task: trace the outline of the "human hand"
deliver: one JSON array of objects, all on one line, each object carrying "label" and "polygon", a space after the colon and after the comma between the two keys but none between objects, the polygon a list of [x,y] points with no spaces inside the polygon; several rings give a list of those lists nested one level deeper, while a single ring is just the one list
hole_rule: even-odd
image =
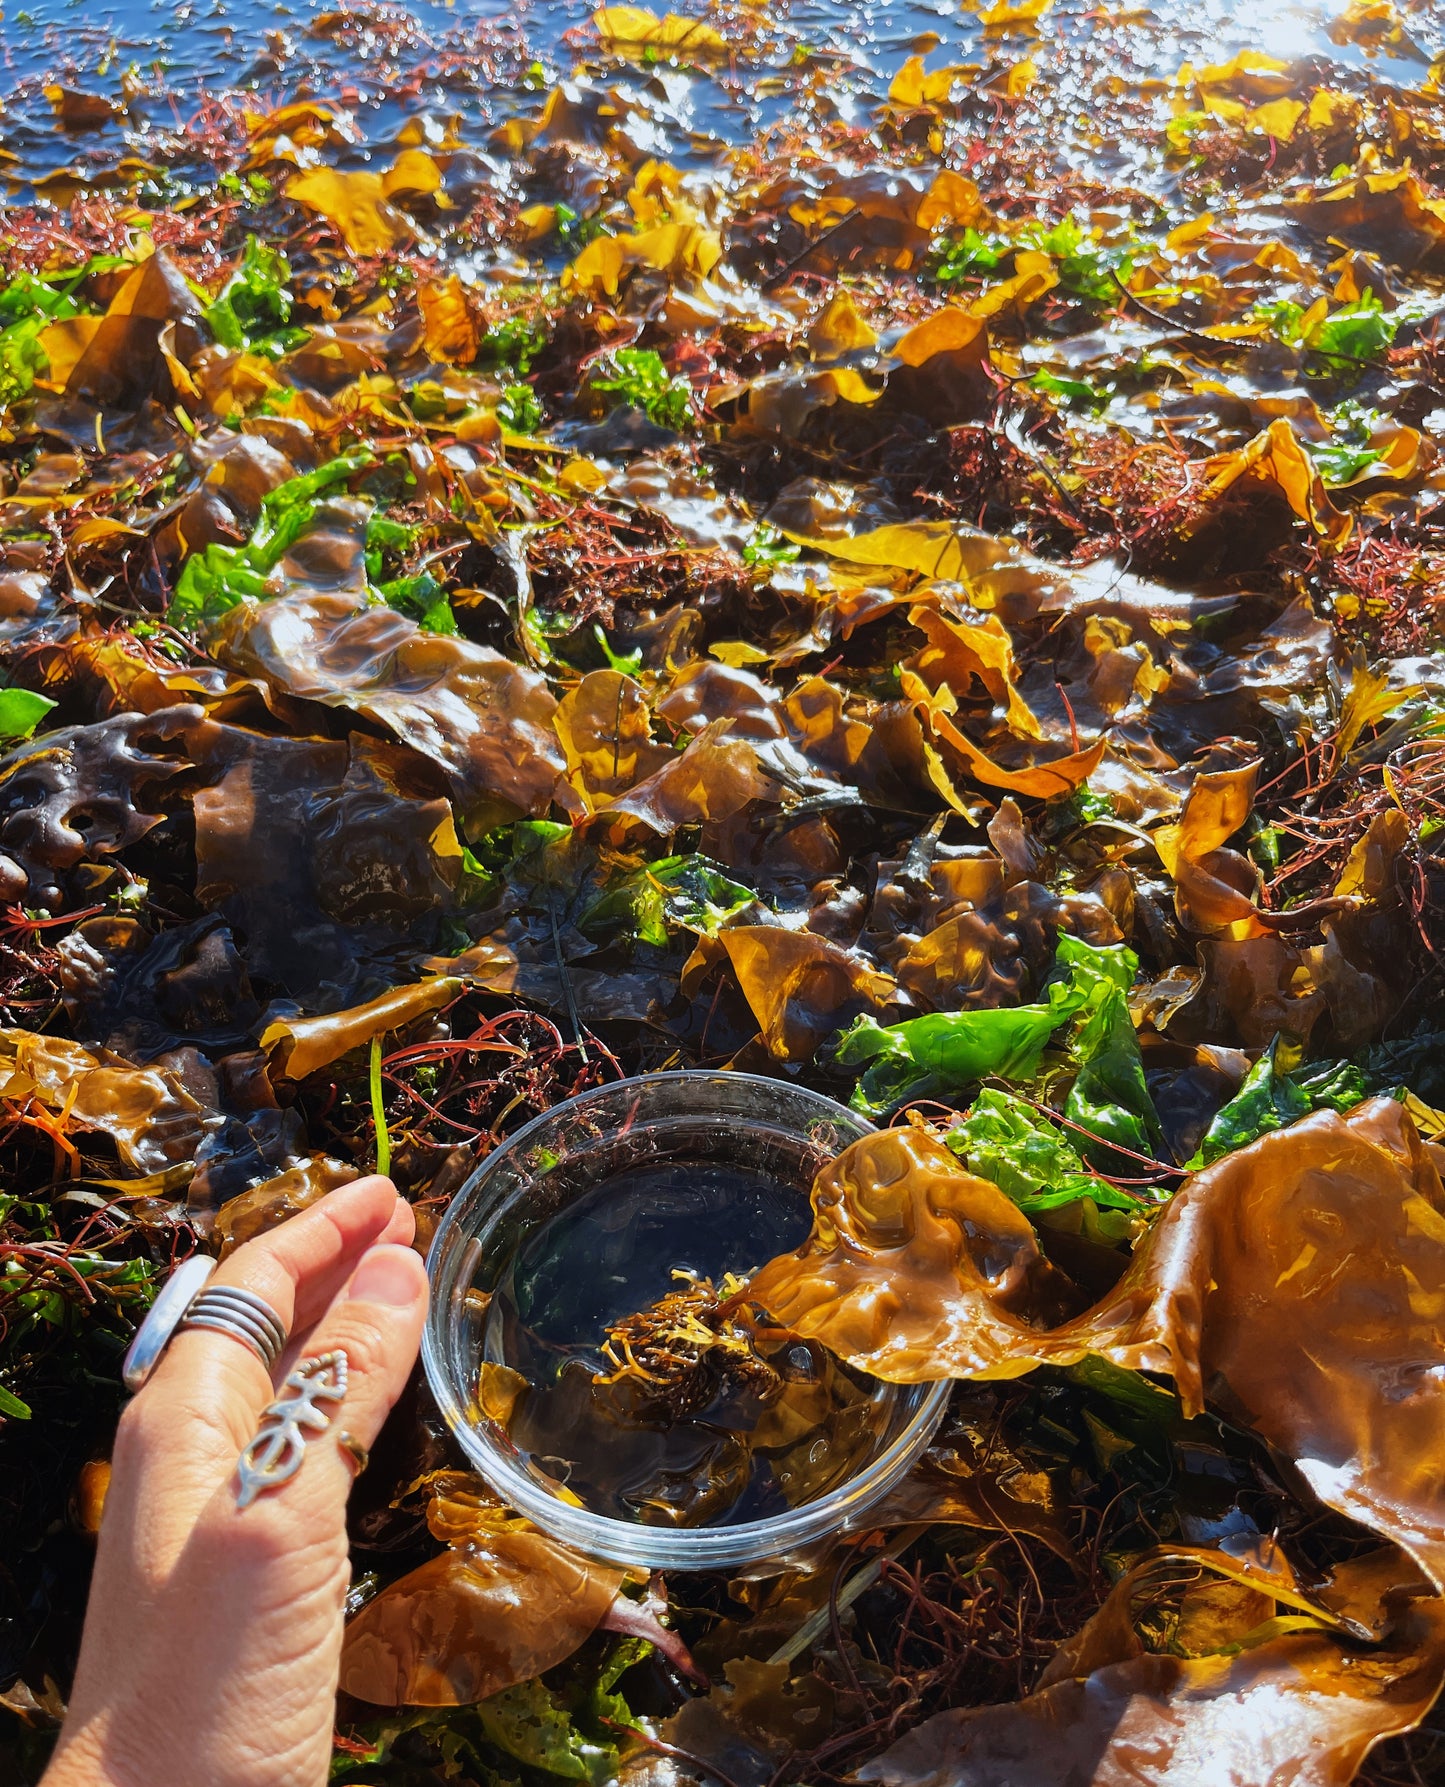
[{"label": "human hand", "polygon": [[[414,1217],[387,1179],[372,1176],[343,1186],[276,1229],[239,1247],[209,1282],[247,1288],[270,1303],[292,1334],[273,1381],[249,1348],[222,1334],[195,1329],[177,1333],[152,1376],[120,1418],[81,1651],[69,1712],[43,1787],[320,1787],[327,1777],[349,1567],[344,1512],[355,1468],[336,1440],[340,1429],[369,1449],[417,1357],[428,1292],[423,1262],[410,1247]],[[337,1348],[348,1354],[350,1386],[327,1431],[312,1437],[297,1476],[237,1508],[236,1460],[296,1358]]]}]

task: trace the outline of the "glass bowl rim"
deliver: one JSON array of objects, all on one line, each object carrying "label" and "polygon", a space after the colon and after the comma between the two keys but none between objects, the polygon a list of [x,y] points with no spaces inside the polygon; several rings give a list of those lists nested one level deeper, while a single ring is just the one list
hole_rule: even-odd
[{"label": "glass bowl rim", "polygon": [[550,1536],[591,1557],[625,1567],[675,1571],[733,1568],[770,1559],[852,1529],[902,1478],[926,1446],[943,1417],[954,1386],[951,1380],[899,1387],[924,1392],[918,1407],[894,1441],[852,1478],[815,1500],[783,1514],[728,1527],[664,1528],[618,1520],[572,1506],[551,1495],[467,1418],[447,1354],[448,1298],[438,1294],[442,1258],[455,1236],[459,1246],[474,1238],[461,1229],[465,1206],[479,1183],[541,1131],[582,1106],[607,1096],[700,1080],[721,1081],[744,1092],[750,1086],[797,1095],[819,1106],[818,1114],[841,1116],[865,1134],[875,1129],[865,1118],[810,1088],[766,1076],[711,1069],[683,1069],[648,1073],[590,1088],[540,1114],[495,1149],[468,1176],[450,1202],[431,1241],[426,1261],[432,1294],[421,1345],[426,1379],[442,1414],[470,1462],[505,1503]]}]

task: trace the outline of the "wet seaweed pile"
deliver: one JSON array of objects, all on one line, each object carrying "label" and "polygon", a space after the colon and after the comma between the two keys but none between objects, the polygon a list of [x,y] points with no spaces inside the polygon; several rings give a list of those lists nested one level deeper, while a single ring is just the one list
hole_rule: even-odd
[{"label": "wet seaweed pile", "polygon": [[34,1780],[65,1705],[129,1334],[175,1261],[256,1235],[359,1171],[388,1167],[429,1231],[476,1160],[559,1099],[638,1071],[698,1064],[802,1080],[880,1125],[819,1179],[812,1238],[752,1281],[750,1298],[861,1373],[958,1382],[946,1426],[868,1533],[737,1579],[635,1580],[558,1548],[466,1476],[420,1385],[397,1413],[353,1502],[355,1586],[335,1745],[338,1782],[654,1783],[1192,1781],[1424,1782],[1445,1771],[1445,1400],[1442,1396],[1445,860],[1445,64],[1431,7],[1356,0],[1330,18],[1328,54],[1222,53],[1142,12],[1003,0],[878,61],[771,13],[726,4],[688,19],[611,6],[533,55],[519,28],[428,24],[387,5],[308,17],[187,110],[157,63],[71,46],[0,115],[0,846],[0,1765]]}]

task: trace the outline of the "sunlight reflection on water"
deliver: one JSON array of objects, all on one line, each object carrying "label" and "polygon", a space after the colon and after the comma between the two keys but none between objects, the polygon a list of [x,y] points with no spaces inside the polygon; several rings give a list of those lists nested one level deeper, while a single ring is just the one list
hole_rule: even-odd
[{"label": "sunlight reflection on water", "polygon": [[[564,36],[591,16],[587,0],[523,0],[517,5],[419,0],[348,7],[359,28],[353,45],[311,37],[316,17],[341,10],[320,0],[294,8],[263,0],[115,0],[97,6],[86,0],[31,0],[0,8],[0,60],[8,84],[65,67],[101,72],[162,61],[179,88],[200,81],[264,86],[292,61],[309,64],[307,76],[324,84],[369,76],[391,42],[399,65],[473,36],[517,37],[531,56],[565,65],[572,59]],[[1044,42],[1061,29],[1126,18],[1149,25],[1159,52],[1159,74],[1173,73],[1177,59],[1223,57],[1248,47],[1286,58],[1321,53],[1342,61],[1359,61],[1360,53],[1331,44],[1326,27],[1347,0],[1263,0],[1244,8],[1232,0],[1159,0],[1149,8],[1115,4],[1061,4],[1044,26]],[[949,0],[906,0],[875,7],[824,0],[782,0],[768,15],[801,45],[838,48],[882,77],[892,73],[924,34],[935,34],[944,53],[980,53],[983,34],[974,15]],[[1014,39],[1022,52],[1029,40]]]},{"label": "sunlight reflection on water", "polygon": [[[1184,64],[1209,65],[1250,49],[1286,59],[1318,57],[1358,69],[1370,53],[1330,41],[1329,26],[1348,0],[1260,0],[1246,8],[1231,0],[1053,0],[1037,31],[988,32],[976,12],[949,0],[902,0],[880,7],[826,0],[782,0],[762,13],[737,10],[738,30],[765,18],[765,52],[703,69],[600,58],[588,0],[457,0],[353,0],[337,7],[318,0],[292,8],[266,0],[31,0],[17,7],[0,0],[0,149],[21,192],[29,179],[58,202],[126,159],[175,165],[174,155],[149,151],[168,136],[206,150],[208,99],[240,91],[258,112],[303,95],[340,105],[348,116],[336,159],[354,167],[395,143],[397,130],[421,112],[458,118],[464,142],[477,146],[506,118],[536,113],[547,90],[578,73],[623,95],[635,148],[683,166],[716,165],[729,146],[749,143],[771,126],[865,125],[909,55],[991,71],[1031,60],[1052,121],[1049,150],[1081,170],[1166,197],[1172,175],[1161,175],[1158,138],[1173,105],[1171,81]],[[111,119],[66,136],[58,131],[44,88],[48,81],[126,101]],[[1422,62],[1422,52],[1410,42],[1374,56],[1381,74],[1400,67],[1391,57]],[[180,189],[174,179],[151,197],[169,203]],[[731,14],[726,0],[714,15],[726,34]],[[682,12],[698,13],[698,0],[679,0]]]}]

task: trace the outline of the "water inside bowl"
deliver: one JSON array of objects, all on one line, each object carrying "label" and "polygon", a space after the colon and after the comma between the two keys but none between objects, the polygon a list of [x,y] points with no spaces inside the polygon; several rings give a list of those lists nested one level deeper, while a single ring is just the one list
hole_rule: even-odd
[{"label": "water inside bowl", "polygon": [[[505,1431],[534,1476],[606,1518],[666,1526],[731,1525],[764,1519],[816,1499],[863,1469],[896,1436],[901,1392],[844,1366],[820,1347],[763,1325],[751,1357],[697,1344],[695,1322],[716,1308],[697,1281],[720,1288],[804,1240],[811,1220],[804,1188],[750,1165],[686,1157],[645,1160],[609,1173],[526,1234],[497,1275],[483,1330],[478,1403]],[[608,1341],[609,1331],[672,1292],[686,1301],[668,1312],[661,1350],[677,1368]]]}]

